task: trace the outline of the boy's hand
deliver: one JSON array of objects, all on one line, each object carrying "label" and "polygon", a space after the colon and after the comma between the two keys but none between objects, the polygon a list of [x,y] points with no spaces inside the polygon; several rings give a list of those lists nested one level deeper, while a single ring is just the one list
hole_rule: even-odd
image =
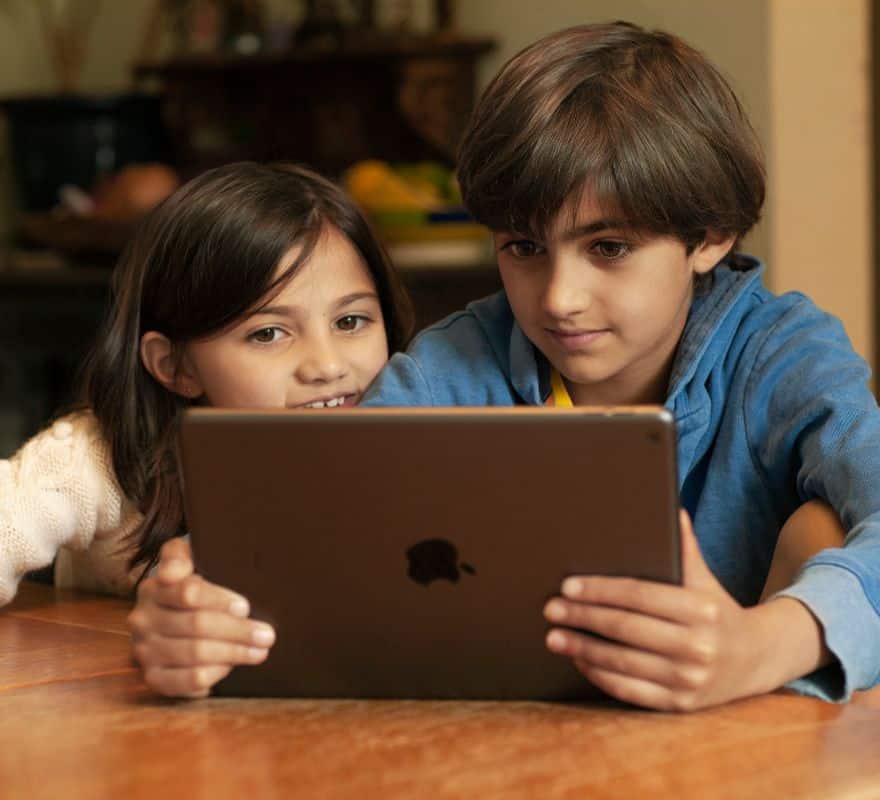
[{"label": "boy's hand", "polygon": [[231,591],[206,581],[194,573],[191,551],[188,543],[178,538],[165,543],[160,552],[160,561],[154,574],[140,583],[135,607],[127,619],[132,635],[134,657],[142,668],[145,681],[153,690],[165,695],[194,698],[206,696],[214,684],[226,676],[236,664],[260,664],[266,657],[276,635],[269,625],[247,619],[250,609],[245,599]]},{"label": "boy's hand", "polygon": [[[775,689],[790,679],[811,670],[807,667],[789,676],[781,676],[777,660],[780,631],[792,620],[819,627],[809,612],[795,600],[783,598],[747,610],[739,605],[718,582],[703,560],[687,512],[680,512],[684,582],[682,587],[629,578],[590,576],[570,577],[563,582],[562,596],[551,599],[544,608],[545,618],[568,629],[552,628],[547,635],[547,647],[554,652],[569,656],[587,679],[609,695],[632,704],[661,710],[688,711]],[[821,647],[821,632],[815,631],[819,638],[816,649]]]}]

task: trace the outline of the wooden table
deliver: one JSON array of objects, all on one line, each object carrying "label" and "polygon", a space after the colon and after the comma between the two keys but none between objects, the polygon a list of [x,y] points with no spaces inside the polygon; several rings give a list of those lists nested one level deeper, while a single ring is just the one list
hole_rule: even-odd
[{"label": "wooden table", "polygon": [[791,695],[777,694],[686,716],[637,711],[612,704],[573,706],[537,703],[256,700],[213,699],[175,702],[151,696],[131,663],[125,626],[126,602],[26,584],[11,607],[0,612],[0,796],[5,800],[52,798],[246,798],[498,797],[681,798],[880,798],[880,698],[867,693],[848,706],[839,707]]}]

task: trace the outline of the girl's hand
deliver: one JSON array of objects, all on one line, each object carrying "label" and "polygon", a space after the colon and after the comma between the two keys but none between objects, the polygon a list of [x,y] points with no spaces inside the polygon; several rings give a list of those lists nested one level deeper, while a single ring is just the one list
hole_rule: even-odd
[{"label": "girl's hand", "polygon": [[269,625],[247,619],[250,609],[246,599],[229,590],[208,582],[194,573],[191,551],[188,542],[174,538],[163,545],[157,570],[140,584],[135,607],[127,619],[132,635],[134,657],[142,668],[145,681],[153,690],[165,695],[194,698],[208,695],[212,686],[227,675],[235,665],[262,663],[275,639],[274,631]]},{"label": "girl's hand", "polygon": [[[579,576],[565,579],[561,597],[552,598],[543,609],[548,621],[566,626],[549,630],[546,644],[551,651],[571,657],[581,673],[605,693],[625,702],[660,710],[689,711],[772,690],[828,661],[817,620],[798,601],[783,597],[753,608],[742,608],[718,582],[703,560],[687,512],[680,512],[684,582],[682,586],[619,577]],[[788,638],[805,652],[797,663],[784,663]]]}]

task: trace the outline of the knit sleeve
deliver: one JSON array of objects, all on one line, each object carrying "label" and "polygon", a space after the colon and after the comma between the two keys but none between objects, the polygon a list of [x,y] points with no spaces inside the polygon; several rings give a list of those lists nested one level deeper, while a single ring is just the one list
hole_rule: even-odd
[{"label": "knit sleeve", "polygon": [[[0,605],[8,603],[15,594],[19,581],[26,572],[51,564],[60,548],[85,552],[98,539],[115,538],[118,530],[131,527],[132,516],[130,506],[123,496],[113,475],[109,449],[98,432],[96,422],[90,414],[83,413],[63,418],[27,442],[10,460],[0,461]],[[124,568],[120,559],[114,572]]]}]

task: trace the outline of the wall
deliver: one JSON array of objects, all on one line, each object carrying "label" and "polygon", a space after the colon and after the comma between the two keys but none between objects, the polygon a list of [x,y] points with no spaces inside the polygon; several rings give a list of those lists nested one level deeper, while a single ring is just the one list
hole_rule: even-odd
[{"label": "wall", "polygon": [[[108,2],[104,1],[95,22],[90,41],[89,55],[84,65],[82,83],[83,91],[99,93],[125,90],[130,85],[129,66],[138,51],[146,17],[153,0],[126,0],[122,2]],[[52,93],[57,89],[34,0],[0,0],[0,97],[28,94]],[[8,237],[11,213],[10,168],[5,129],[0,118],[0,244]],[[76,2],[89,2],[93,0],[76,0]]]},{"label": "wall", "polygon": [[800,289],[818,301],[820,305],[842,318],[857,351],[871,359],[875,321],[872,195],[869,4],[863,0],[774,0],[769,4],[771,125],[770,148],[774,170],[767,217],[772,220],[773,288],[777,291]]}]

